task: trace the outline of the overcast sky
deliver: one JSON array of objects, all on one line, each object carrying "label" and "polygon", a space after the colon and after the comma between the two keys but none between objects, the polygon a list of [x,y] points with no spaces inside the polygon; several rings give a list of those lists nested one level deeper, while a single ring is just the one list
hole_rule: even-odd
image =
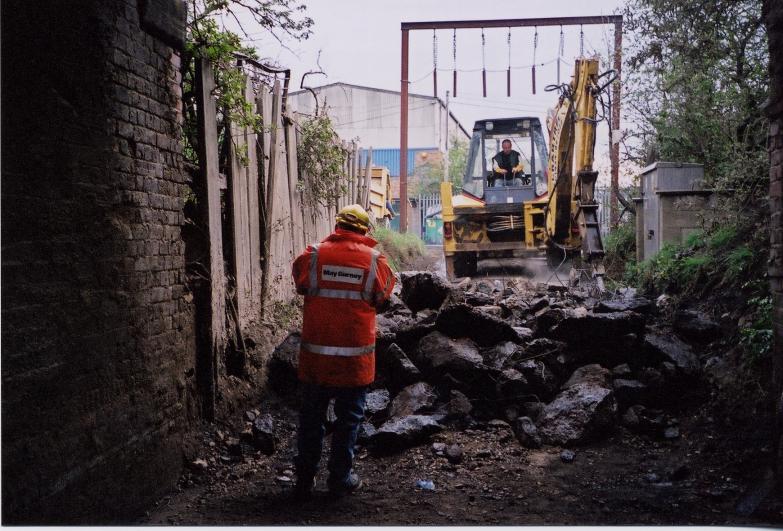
[{"label": "overcast sky", "polygon": [[[244,28],[251,34],[246,43],[256,47],[261,57],[270,58],[292,69],[292,89],[298,89],[303,72],[317,69],[316,62],[320,51],[320,64],[327,76],[308,76],[307,84],[317,86],[337,81],[400,91],[400,23],[418,21],[610,15],[622,7],[622,0],[566,0],[490,2],[479,0],[310,0],[305,2],[308,14],[314,21],[313,34],[307,41],[286,41],[287,49],[258,29]],[[544,91],[544,86],[556,82],[560,27],[539,27],[535,62],[548,64],[536,67],[537,94],[532,94],[530,65],[534,62],[533,53],[534,28],[511,28],[512,89],[510,98],[506,97],[506,70],[509,61],[508,30],[504,28],[486,29],[484,54],[488,77],[488,98],[482,98],[481,74],[482,62],[481,30],[458,30],[456,37],[456,67],[458,71],[458,98],[451,98],[451,110],[469,131],[474,121],[483,118],[530,115],[544,119],[547,110],[556,103],[556,95]],[[410,41],[410,92],[432,95],[433,31],[412,31]],[[438,95],[445,100],[446,90],[451,90],[451,72],[454,66],[452,30],[437,31],[438,80]],[[584,54],[599,53],[606,56],[613,41],[613,26],[584,26]],[[567,81],[580,50],[580,26],[563,27],[564,45],[561,67],[561,81]],[[606,127],[600,129],[596,155],[600,166],[604,165],[608,148]],[[223,20],[226,26],[235,30],[229,20]],[[602,72],[612,66],[601,64]]]}]

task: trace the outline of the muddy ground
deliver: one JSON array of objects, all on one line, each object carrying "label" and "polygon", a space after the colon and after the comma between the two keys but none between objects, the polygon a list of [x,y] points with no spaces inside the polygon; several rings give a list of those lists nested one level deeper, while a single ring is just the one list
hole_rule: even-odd
[{"label": "muddy ground", "polygon": [[[668,440],[632,432],[620,423],[609,429],[599,441],[568,448],[549,446],[534,450],[521,446],[509,424],[499,419],[474,421],[469,428],[450,426],[425,443],[389,456],[378,456],[359,445],[355,467],[365,484],[355,495],[334,501],[326,492],[325,471],[319,475],[314,499],[304,502],[291,500],[296,423],[295,402],[272,393],[247,407],[273,416],[278,450],[270,457],[237,440],[248,419],[233,418],[222,424],[205,426],[194,454],[187,457],[187,467],[175,493],[161,500],[138,524],[202,525],[518,525],[522,524],[603,525],[736,525],[783,526],[783,493],[770,479],[770,466],[773,461],[769,424],[750,408],[745,415],[727,415],[723,405],[709,399],[709,389],[702,396],[677,410],[679,437]],[[462,461],[454,464],[432,449],[437,443],[456,444],[462,449]],[[426,490],[416,485],[419,480],[432,481],[435,490]],[[562,450],[574,451],[573,462],[563,460]]]},{"label": "muddy ground", "polygon": [[[141,523],[183,525],[395,525],[526,524],[757,525],[779,527],[783,524],[783,507],[779,491],[767,491],[763,479],[771,450],[758,440],[744,440],[740,446],[723,442],[726,429],[705,411],[694,410],[680,417],[681,438],[673,441],[656,441],[630,433],[622,427],[603,441],[576,449],[573,463],[561,461],[561,448],[525,449],[517,443],[509,426],[496,422],[463,431],[446,431],[434,436],[432,442],[458,443],[464,451],[463,463],[455,465],[434,454],[430,443],[387,457],[376,457],[359,447],[356,468],[366,484],[355,495],[334,501],[326,493],[324,472],[319,475],[316,495],[312,501],[300,502],[289,499],[294,448],[295,412],[272,396],[262,405],[274,414],[282,442],[274,456],[251,453],[241,458],[225,456],[218,433],[229,434],[231,427],[211,428],[204,432],[203,458],[214,457],[216,464],[203,471],[189,471],[183,477],[177,492],[162,500]],[[739,514],[737,505],[755,506],[754,494],[767,494],[751,515]],[[433,481],[436,490],[425,491],[415,485],[419,479]]]}]

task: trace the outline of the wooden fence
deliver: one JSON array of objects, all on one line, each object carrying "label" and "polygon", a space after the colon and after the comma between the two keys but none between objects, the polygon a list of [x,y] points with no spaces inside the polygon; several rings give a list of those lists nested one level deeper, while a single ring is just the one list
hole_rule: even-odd
[{"label": "wooden fence", "polygon": [[[199,199],[202,225],[208,229],[209,264],[204,264],[209,273],[210,287],[201,313],[201,336],[207,352],[200,356],[199,385],[206,400],[205,417],[212,417],[220,364],[229,336],[246,334],[276,307],[275,303],[290,301],[296,296],[291,276],[291,263],[309,244],[320,241],[332,231],[336,212],[343,206],[357,202],[367,207],[369,202],[370,164],[360,168],[359,147],[356,142],[341,142],[345,152],[343,186],[335,190],[336,202],[313,209],[305,207],[302,192],[314,177],[300,172],[297,156],[302,118],[283,110],[284,96],[279,80],[271,86],[246,77],[246,99],[255,103],[255,110],[261,117],[264,132],[257,134],[254,129],[229,124],[226,129],[230,142],[225,176],[220,171],[220,145],[218,139],[218,111],[213,93],[215,86],[213,69],[207,60],[200,60],[197,66],[197,106],[199,126],[199,181],[195,187],[202,195]],[[238,330],[228,330],[227,323],[233,323]]]}]

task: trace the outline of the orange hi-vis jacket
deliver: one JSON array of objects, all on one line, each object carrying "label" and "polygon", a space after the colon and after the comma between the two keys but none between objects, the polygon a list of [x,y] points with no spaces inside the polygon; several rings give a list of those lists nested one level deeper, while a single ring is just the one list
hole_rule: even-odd
[{"label": "orange hi-vis jacket", "polygon": [[378,242],[366,236],[339,228],[319,244],[311,245],[293,263],[292,273],[298,293],[305,296],[298,376],[301,381],[331,387],[357,387],[371,384],[375,377],[375,354],[376,320],[375,307],[389,298],[394,284],[394,275],[381,253],[373,248]]}]

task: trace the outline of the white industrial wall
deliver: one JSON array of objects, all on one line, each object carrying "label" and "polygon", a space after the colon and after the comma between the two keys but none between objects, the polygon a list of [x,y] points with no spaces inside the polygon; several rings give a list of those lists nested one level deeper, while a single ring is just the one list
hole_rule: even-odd
[{"label": "white industrial wall", "polygon": [[[336,84],[314,89],[318,95],[318,102],[321,109],[325,104],[334,122],[335,128],[339,136],[344,139],[353,139],[358,137],[363,146],[379,148],[399,148],[400,97],[398,93],[340,84]],[[446,121],[447,113],[438,100],[425,96],[409,95],[409,131],[408,144],[409,148],[428,148],[437,147],[443,152],[446,148]],[[289,97],[289,105],[291,110],[304,114],[313,114],[315,110],[315,101],[310,91],[292,93]],[[449,117],[449,137],[469,138],[460,128],[457,121]]]}]

